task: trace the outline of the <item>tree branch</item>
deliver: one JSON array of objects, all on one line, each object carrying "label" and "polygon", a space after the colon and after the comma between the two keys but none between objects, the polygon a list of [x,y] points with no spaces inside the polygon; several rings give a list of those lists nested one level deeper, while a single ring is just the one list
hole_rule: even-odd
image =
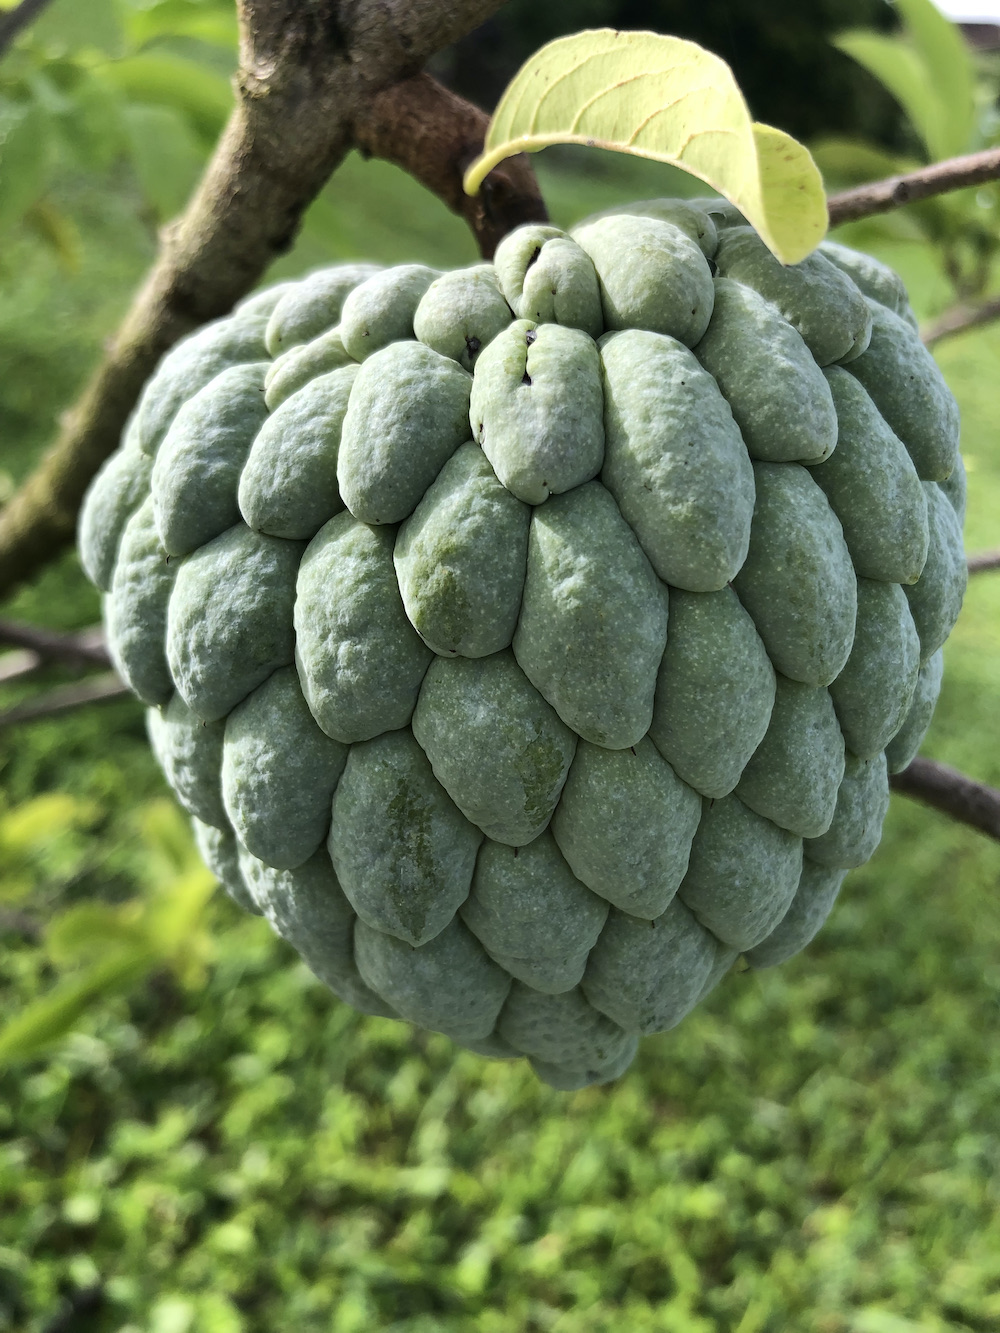
[{"label": "tree branch", "polygon": [[131,697],[129,689],[113,671],[48,691],[40,695],[26,699],[0,713],[0,730],[18,723],[30,721],[75,709],[90,703],[110,701],[125,696]]},{"label": "tree branch", "polygon": [[[466,107],[432,91],[429,80],[413,79],[427,59],[485,20],[504,0],[238,0],[241,40],[237,104],[201,182],[184,215],[164,232],[160,255],[103,360],[63,424],[55,444],[0,515],[0,599],[36,572],[73,541],[76,515],[89,481],[115,446],[144,383],[164,352],[193,327],[228,312],[255,284],[273,259],[290,247],[304,211],[355,142],[355,122],[366,128],[374,147],[390,148],[382,126],[393,125],[398,135],[422,138],[419,115],[402,113],[406,92],[384,97],[401,79],[411,83],[422,107]],[[546,215],[527,168],[522,162],[501,175],[500,199],[487,207],[478,237],[486,249],[511,218]],[[459,163],[439,164],[423,173],[428,182],[461,173]],[[420,152],[398,141],[392,147],[393,161],[416,161]],[[463,139],[452,130],[447,145]],[[382,106],[381,116],[371,117],[374,104]]]},{"label": "tree branch", "polygon": [[20,32],[34,21],[37,16],[50,4],[52,0],[21,0],[20,4],[0,20],[0,58],[5,53]]},{"label": "tree branch", "polygon": [[890,784],[893,789],[914,798],[995,839],[1000,840],[1000,791],[974,780],[948,766],[927,758],[917,757],[907,768],[891,777]]},{"label": "tree branch", "polygon": [[930,165],[912,173],[866,184],[832,196],[828,199],[829,225],[834,226],[890,211],[908,204],[946,192],[971,187],[1000,177],[1000,148],[950,159]]},{"label": "tree branch", "polygon": [[970,575],[1000,568],[1000,548],[975,554],[969,557],[967,563],[968,572]]},{"label": "tree branch", "polygon": [[476,237],[484,258],[491,258],[501,238],[523,222],[543,220],[547,215],[526,154],[509,158],[490,173],[478,195],[470,198],[461,186],[464,172],[481,150],[489,119],[484,112],[450,91],[424,73],[383,90],[362,107],[354,123],[355,140],[362,153],[391,161],[403,168],[443,200],[450,209],[464,218]]},{"label": "tree branch", "polygon": [[972,328],[979,327],[1000,318],[1000,295],[975,305],[960,304],[945,312],[923,332],[922,339],[926,346],[931,346],[941,340]]},{"label": "tree branch", "polygon": [[71,634],[60,633],[17,622],[0,620],[0,643],[28,650],[40,659],[59,661],[75,667],[99,665],[106,668],[111,665],[104,641],[103,630],[99,625]]}]

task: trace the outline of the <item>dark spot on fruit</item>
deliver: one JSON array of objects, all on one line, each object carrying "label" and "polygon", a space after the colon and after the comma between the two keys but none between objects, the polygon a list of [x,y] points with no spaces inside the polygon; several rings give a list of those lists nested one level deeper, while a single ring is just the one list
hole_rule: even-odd
[{"label": "dark spot on fruit", "polygon": [[513,851],[513,855],[515,859],[517,858],[519,853],[519,849],[518,847],[514,847]]},{"label": "dark spot on fruit", "polygon": [[477,354],[481,347],[481,340],[474,336],[467,336],[465,340],[468,353],[472,358]]},{"label": "dark spot on fruit", "polygon": [[531,346],[537,339],[537,332],[533,330],[529,330],[525,336],[525,342],[526,346]]},{"label": "dark spot on fruit", "polygon": [[540,255],[541,251],[541,246],[537,246],[529,258],[526,268],[529,268],[536,262]]},{"label": "dark spot on fruit", "polygon": [[633,755],[637,757],[637,752],[634,746],[629,746],[630,750]]}]

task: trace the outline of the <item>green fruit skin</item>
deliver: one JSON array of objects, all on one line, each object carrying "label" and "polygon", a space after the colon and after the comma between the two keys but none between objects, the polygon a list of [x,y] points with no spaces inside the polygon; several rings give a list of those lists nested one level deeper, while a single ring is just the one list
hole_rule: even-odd
[{"label": "green fruit skin", "polygon": [[152,497],[148,497],[126,524],[122,535],[110,593],[104,600],[104,618],[108,651],[119,674],[132,691],[145,703],[155,705],[165,703],[173,692],[173,683],[164,646],[168,621],[168,608],[175,582],[176,566],[171,564],[156,532]]},{"label": "green fruit skin", "polygon": [[731,411],[713,379],[688,350],[671,337],[631,329],[602,339],[601,356],[604,382],[606,449],[601,479],[615,499],[660,578],[672,585],[696,592],[719,590],[734,577],[746,559],[754,504],[753,468]]},{"label": "green fruit skin", "polygon": [[463,814],[491,839],[517,848],[531,842],[546,828],[559,799],[577,747],[577,738],[527,679],[509,650],[481,659],[435,657],[427,671],[412,720],[413,735],[427,755],[436,776]]},{"label": "green fruit skin", "polygon": [[819,932],[831,911],[847,872],[843,869],[821,866],[808,859],[804,859],[800,883],[787,914],[771,934],[757,946],[745,952],[747,961],[753,968],[766,968],[782,963],[806,947]]},{"label": "green fruit skin", "polygon": [[584,739],[614,750],[637,744],[649,729],[657,671],[666,641],[668,596],[610,495],[599,483],[591,482],[534,510],[529,536],[527,573],[520,618],[513,642],[514,655],[526,676],[566,723]]},{"label": "green fruit skin", "polygon": [[624,205],[617,205],[584,218],[577,226],[583,227],[606,216],[625,214],[651,218],[670,223],[688,235],[699,247],[707,259],[713,259],[718,243],[718,233],[715,220],[698,202],[668,198],[638,201]]},{"label": "green fruit skin", "polygon": [[239,509],[249,528],[290,540],[310,540],[332,516],[344,508],[337,484],[337,462],[343,423],[358,368],[351,364],[312,379],[273,410],[253,442],[238,485]]},{"label": "green fruit skin", "polygon": [[844,775],[845,746],[829,691],[790,680],[778,674],[774,708],[766,735],[744,770],[735,791],[742,801],[758,814],[800,837],[817,837],[827,831],[834,817],[838,791]]},{"label": "green fruit skin", "polygon": [[714,298],[711,269],[698,244],[684,231],[670,222],[643,216],[618,215],[601,219],[574,229],[573,238],[592,259],[599,280],[605,329],[610,330],[643,329],[671,336],[690,348],[704,336],[712,313]]},{"label": "green fruit skin", "polygon": [[231,830],[217,828],[192,816],[191,822],[198,851],[209,870],[215,876],[231,899],[241,908],[251,914],[262,915],[261,911],[246,885],[239,866],[239,846]]},{"label": "green fruit skin", "polygon": [[551,228],[537,226],[510,233],[498,246],[494,262],[503,293],[517,318],[579,329],[596,340],[604,330],[600,292],[595,268],[590,258],[573,240]]},{"label": "green fruit skin", "polygon": [[294,609],[295,659],[303,692],[317,723],[328,736],[348,744],[366,740],[409,724],[422,679],[433,656],[406,618],[392,564],[394,529],[370,527],[344,510],[326,523],[307,548],[299,569]]},{"label": "green fruit skin", "polygon": [[953,507],[938,485],[924,482],[929,530],[928,555],[919,581],[904,588],[920,641],[922,666],[943,645],[958,619],[968,580],[968,569],[963,547],[961,525]]},{"label": "green fruit skin", "polygon": [[817,251],[798,264],[783,266],[750,227],[730,227],[722,232],[715,258],[720,274],[753,288],[776,307],[780,313],[800,334],[819,366],[853,359],[863,352],[872,336],[872,317],[864,298],[849,276]]},{"label": "green fruit skin", "polygon": [[735,794],[707,803],[693,842],[688,870],[679,890],[680,900],[692,911],[699,922],[732,950],[744,951],[765,939],[783,918],[795,894],[801,873],[802,840],[749,809]]},{"label": "green fruit skin", "polygon": [[887,425],[858,380],[845,370],[834,366],[825,371],[836,407],[839,432],[836,453],[811,471],[810,475],[820,485],[840,523],[857,575],[890,583],[915,583],[926,562],[928,545],[927,508],[920,481],[906,450]]},{"label": "green fruit skin", "polygon": [[263,536],[238,524],[180,562],[167,614],[167,658],[175,686],[203,721],[211,722],[223,717],[279,667],[288,667],[295,651],[292,618],[296,574],[304,543]]},{"label": "green fruit skin", "polygon": [[889,774],[893,774],[904,770],[916,756],[929,726],[940,691],[943,671],[943,654],[939,648],[920,669],[911,705],[902,726],[886,747],[885,751]]},{"label": "green fruit skin", "polygon": [[898,585],[858,578],[858,610],[854,643],[845,668],[828,687],[846,743],[856,756],[868,759],[883,751],[902,726],[913,699],[920,663],[919,640],[903,589]]},{"label": "green fruit skin", "polygon": [[716,962],[717,950],[722,947],[676,896],[662,915],[651,922],[637,918],[613,908],[603,931],[590,956],[581,989],[591,1004],[632,1035],[647,1035],[672,1028],[694,1007]]},{"label": "green fruit skin", "polygon": [[466,820],[434,776],[429,762],[410,732],[405,728],[353,746],[334,795],[328,851],[344,891],[361,920],[374,930],[387,933],[414,946],[424,945],[447,927],[470,890],[481,832]]},{"label": "green fruit skin", "polygon": [[266,343],[269,356],[276,358],[296,346],[307,344],[338,325],[345,300],[353,289],[380,271],[382,266],[368,263],[354,263],[334,266],[309,275],[281,297],[271,314],[266,328]]},{"label": "green fruit skin", "polygon": [[467,371],[473,371],[479,354],[512,320],[512,313],[501,291],[492,265],[485,264],[441,275],[432,282],[422,296],[413,318],[413,331],[417,339],[439,353],[456,361]]},{"label": "green fruit skin", "polygon": [[584,333],[552,324],[537,325],[527,320],[518,320],[505,329],[480,355],[471,391],[470,429],[501,481],[518,499],[535,506],[543,503],[550,495],[564,493],[599,473],[604,455],[603,403],[596,343]]},{"label": "green fruit skin", "polygon": [[667,643],[658,671],[649,738],[682,779],[703,796],[716,799],[730,793],[767,730],[775,695],[775,671],[751,619],[731,587],[708,593],[691,593],[672,588]]},{"label": "green fruit skin", "polygon": [[241,843],[255,856],[276,869],[293,869],[310,858],[328,835],[332,795],[347,759],[348,747],[326,736],[313,720],[300,688],[294,666],[279,668],[227,716],[220,777],[226,812]]},{"label": "green fruit skin", "polygon": [[686,872],[692,842],[702,812],[698,795],[678,778],[647,737],[633,747],[611,751],[581,740],[551,826],[554,838],[577,878],[611,904],[632,915],[651,921],[664,913]]},{"label": "green fruit skin", "polygon": [[390,935],[375,932],[360,919],[355,928],[355,956],[362,979],[393,1006],[400,1017],[427,1029],[442,1032],[459,1042],[481,1041],[491,1036],[511,986],[511,978],[491,960],[470,931],[456,918],[441,932],[419,949]]},{"label": "green fruit skin", "polygon": [[294,652],[292,621],[296,575],[304,544],[256,534],[240,523],[181,561],[169,605],[167,620],[167,658],[175,685],[192,709],[206,722],[221,719],[278,668],[292,663]]},{"label": "green fruit skin", "polygon": [[960,530],[964,525],[967,500],[967,481],[966,470],[961,455],[957,455],[955,466],[950,476],[937,484],[942,492],[948,499],[954,509],[959,522]]},{"label": "green fruit skin", "polygon": [[136,430],[140,449],[150,457],[154,457],[171,423],[182,405],[221,372],[235,365],[263,361],[268,355],[264,342],[265,319],[248,313],[234,316],[205,326],[179,343],[166,354],[144,391],[136,415]]},{"label": "green fruit skin", "polygon": [[205,723],[190,709],[181,696],[177,693],[163,709],[150,709],[147,713],[147,729],[154,753],[180,803],[189,814],[204,823],[222,831],[229,831],[229,825],[222,799],[220,776],[225,724],[220,721]]},{"label": "green fruit skin", "polygon": [[608,903],[588,889],[573,875],[551,834],[546,831],[525,847],[513,848],[487,839],[478,854],[471,892],[459,910],[462,919],[494,960],[516,979],[545,994],[558,994],[575,988],[581,980],[590,951],[599,936],[608,914]]},{"label": "green fruit skin", "polygon": [[327,856],[321,851],[296,869],[275,869],[241,849],[239,856],[240,870],[261,914],[265,915],[277,933],[296,949],[313,972],[336,995],[363,1013],[382,1017],[398,1017],[392,1007],[362,981],[354,959],[353,941],[356,918],[341,890]]},{"label": "green fruit skin", "polygon": [[910,325],[877,302],[868,302],[874,323],[871,343],[865,353],[850,365],[850,371],[862,384],[889,426],[905,446],[921,479],[927,481],[943,481],[953,472],[958,455],[959,421],[958,408],[933,357]]},{"label": "green fruit skin", "polygon": [[266,363],[256,362],[228,368],[181,405],[161,444],[153,464],[151,482],[155,522],[163,547],[171,557],[186,556],[240,521],[237,493],[241,474],[255,437],[268,416],[262,390]]},{"label": "green fruit skin", "polygon": [[833,822],[825,834],[817,838],[804,840],[804,853],[810,860],[829,868],[851,869],[868,862],[881,840],[882,826],[889,807],[888,773],[884,753],[868,759],[859,758],[848,751],[845,757],[845,774],[839,790]]},{"label": "green fruit skin", "polygon": [[355,364],[344,348],[339,326],[320,335],[308,343],[291,348],[272,362],[265,378],[265,402],[269,412],[273,412],[287,399],[314,379],[341,368]]},{"label": "green fruit skin", "polygon": [[895,271],[872,257],[830,240],[824,240],[818,248],[820,253],[850,277],[863,295],[885,306],[901,317],[906,318],[909,309],[907,294],[904,284]]},{"label": "green fruit skin", "polygon": [[389,345],[368,358],[354,382],[344,421],[337,463],[337,477],[342,498],[354,516],[372,524],[398,523],[412,512],[445,462],[469,436],[468,415],[472,377],[455,362],[418,342]]},{"label": "green fruit skin", "polygon": [[761,461],[816,463],[830,456],[837,444],[837,418],[829,387],[800,334],[754,289],[727,278],[715,277],[715,310],[705,335],[693,350],[699,361],[714,378],[730,406],[750,456]]},{"label": "green fruit skin", "polygon": [[437,271],[422,265],[403,265],[377,272],[353,289],[345,300],[340,319],[341,337],[346,351],[357,361],[363,361],[378,350],[398,341],[412,338],[414,334],[414,317],[421,299],[432,282],[439,276]]},{"label": "green fruit skin", "polygon": [[633,1039],[613,1022],[594,1008],[577,988],[555,996],[545,995],[515,980],[500,1017],[498,1031],[508,1043],[532,1057],[568,1070],[592,1069],[600,1071],[619,1060],[623,1053],[634,1050]]},{"label": "green fruit skin", "polygon": [[126,429],[121,447],[108,458],[91,483],[82,505],[78,530],[78,545],[81,563],[88,578],[100,591],[107,592],[111,589],[120,542],[124,527],[148,494],[152,460],[139,449],[135,414]]},{"label": "green fruit skin", "polygon": [[809,685],[825,686],[835,679],[847,661],[853,642],[857,609],[856,577],[841,525],[810,471],[799,465],[755,463],[756,503],[747,559],[732,584],[751,616],[776,670],[790,678]]},{"label": "green fruit skin", "polygon": [[526,568],[530,508],[503,487],[479,446],[469,440],[447,461],[412,514],[400,527],[392,556],[406,615],[427,645],[441,656],[485,657],[511,645],[521,605]]}]

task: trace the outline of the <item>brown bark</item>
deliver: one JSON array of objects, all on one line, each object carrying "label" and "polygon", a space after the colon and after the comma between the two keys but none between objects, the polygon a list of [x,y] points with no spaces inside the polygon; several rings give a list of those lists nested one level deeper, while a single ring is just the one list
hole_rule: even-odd
[{"label": "brown bark", "polygon": [[1000,297],[994,297],[975,305],[960,304],[945,312],[922,333],[922,339],[926,346],[932,346],[943,339],[992,322],[1000,318]]},{"label": "brown bark", "polygon": [[1000,548],[983,552],[970,556],[967,563],[969,575],[993,570],[1000,569]]},{"label": "brown bark", "polygon": [[470,198],[461,187],[464,172],[481,150],[488,123],[486,114],[423,73],[382,90],[361,111],[354,121],[355,140],[361,152],[388,160],[403,168],[443,200],[449,208],[464,218],[476,237],[484,258],[491,258],[498,242],[509,232],[526,221],[545,221],[547,214],[526,154],[506,159],[487,177],[479,194]]},{"label": "brown bark", "polygon": [[890,779],[892,789],[914,798],[995,839],[1000,841],[1000,791],[977,781],[950,767],[930,759],[917,757],[907,768]]},{"label": "brown bark", "polygon": [[834,226],[893,210],[907,204],[948,192],[973,186],[1000,178],[1000,149],[992,149],[935,163],[911,173],[869,183],[832,196],[828,199],[829,225]]}]

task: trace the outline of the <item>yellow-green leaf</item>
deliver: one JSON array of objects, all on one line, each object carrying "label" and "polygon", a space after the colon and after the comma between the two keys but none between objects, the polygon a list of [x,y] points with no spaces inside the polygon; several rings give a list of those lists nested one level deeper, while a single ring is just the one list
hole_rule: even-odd
[{"label": "yellow-green leaf", "polygon": [[489,171],[507,156],[565,142],[596,146],[669,163],[688,171],[735,204],[782,262],[797,263],[814,249],[827,230],[826,202],[820,175],[805,147],[777,130],[754,123],[727,63],[693,42],[649,32],[624,32],[602,29],[583,32],[548,43],[521,68],[503,95],[488,128],[483,152],[465,173],[465,190],[474,195]]}]

